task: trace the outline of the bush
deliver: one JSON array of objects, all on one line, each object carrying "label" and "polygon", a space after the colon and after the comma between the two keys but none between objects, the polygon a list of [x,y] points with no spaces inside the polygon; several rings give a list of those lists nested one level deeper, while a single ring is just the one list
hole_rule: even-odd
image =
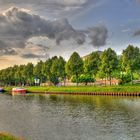
[{"label": "bush", "polygon": [[85,83],[86,86],[89,82],[90,83],[95,82],[95,79],[93,78],[94,77],[88,74],[83,74],[79,76],[81,77],[78,78],[78,80],[77,82],[76,76],[73,76],[71,80],[73,83],[77,83],[75,82],[81,83]]},{"label": "bush", "polygon": [[50,79],[51,82],[55,85],[57,85],[59,82],[59,80],[57,76],[53,75],[52,75]]},{"label": "bush", "polygon": [[119,84],[123,84],[131,82],[131,77],[130,73],[125,73],[127,74],[124,74],[121,78],[119,82]]}]

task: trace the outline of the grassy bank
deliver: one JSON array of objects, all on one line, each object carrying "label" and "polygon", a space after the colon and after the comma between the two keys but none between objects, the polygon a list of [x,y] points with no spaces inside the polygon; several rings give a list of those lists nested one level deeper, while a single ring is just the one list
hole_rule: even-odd
[{"label": "grassy bank", "polygon": [[22,140],[22,139],[17,138],[11,135],[12,134],[4,133],[0,133],[0,140]]},{"label": "grassy bank", "polygon": [[[140,87],[139,85],[135,85],[129,86],[131,85],[127,85],[123,86],[107,86],[103,87],[97,86],[87,86],[71,87],[57,87],[53,86],[47,87],[39,87],[41,86],[34,87],[36,86],[28,87],[24,87],[26,88],[28,92],[65,92],[69,93],[74,92],[140,92]],[[12,89],[12,87],[8,87],[4,89],[7,91],[11,91]]]}]

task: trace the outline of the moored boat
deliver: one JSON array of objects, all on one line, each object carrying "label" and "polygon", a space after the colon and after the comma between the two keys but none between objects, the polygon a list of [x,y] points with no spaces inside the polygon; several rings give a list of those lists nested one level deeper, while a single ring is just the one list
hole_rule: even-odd
[{"label": "moored boat", "polygon": [[0,93],[1,93],[5,90],[3,88],[0,88]]},{"label": "moored boat", "polygon": [[12,90],[12,94],[26,94],[26,92],[27,90],[23,88],[19,87],[14,88]]}]

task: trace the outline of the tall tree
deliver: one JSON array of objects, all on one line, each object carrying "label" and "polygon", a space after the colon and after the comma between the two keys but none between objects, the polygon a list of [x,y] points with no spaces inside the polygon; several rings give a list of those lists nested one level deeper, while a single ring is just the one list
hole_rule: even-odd
[{"label": "tall tree", "polygon": [[140,66],[140,49],[137,47],[132,46],[134,45],[129,45],[124,51],[123,49],[122,58],[122,66],[125,70],[126,72],[130,72],[131,74],[131,82],[133,85],[133,75],[134,71],[138,70],[138,69]]},{"label": "tall tree", "polygon": [[101,63],[100,70],[104,72],[105,73],[107,78],[109,77],[110,83],[111,86],[111,82],[112,72],[117,69],[118,65],[118,61],[116,52],[110,48],[109,48],[103,52],[101,56]]},{"label": "tall tree", "polygon": [[83,61],[77,52],[74,52],[71,56],[66,65],[66,72],[67,74],[72,76],[76,76],[77,85],[78,87],[78,79],[80,74],[82,74],[83,70]]},{"label": "tall tree", "polygon": [[28,63],[25,68],[24,70],[26,82],[29,81],[30,86],[31,85],[34,77],[33,75],[33,71],[34,67],[32,63]]},{"label": "tall tree", "polygon": [[39,61],[35,67],[34,68],[33,72],[35,77],[40,79],[40,83],[42,83],[43,76],[42,71],[43,65],[43,61]]},{"label": "tall tree", "polygon": [[65,81],[66,75],[65,68],[66,62],[63,57],[60,56],[58,60],[59,65],[58,68],[59,68],[58,73],[59,79],[60,77],[62,81]]},{"label": "tall tree", "polygon": [[58,57],[55,57],[55,59],[52,59],[51,72],[51,82],[55,85],[59,83],[59,62]]},{"label": "tall tree", "polygon": [[63,81],[64,81],[66,75],[65,70],[65,64],[66,64],[65,60],[61,57],[54,59],[52,59],[51,73],[53,77],[53,79],[57,80],[58,82]]},{"label": "tall tree", "polygon": [[50,82],[51,78],[51,69],[52,63],[52,59],[47,59],[49,60],[46,60],[44,68],[44,73],[46,74],[47,80],[49,80]]},{"label": "tall tree", "polygon": [[97,73],[99,69],[100,61],[100,56],[98,51],[96,52],[92,52],[86,59],[84,63],[84,72],[89,74],[94,75],[94,78]]}]

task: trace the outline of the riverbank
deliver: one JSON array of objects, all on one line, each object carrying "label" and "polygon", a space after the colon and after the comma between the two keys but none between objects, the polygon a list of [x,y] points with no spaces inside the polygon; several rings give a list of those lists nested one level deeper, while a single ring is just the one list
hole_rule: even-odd
[{"label": "riverbank", "polygon": [[[26,88],[28,93],[119,93],[117,94],[126,93],[140,93],[140,86],[138,85],[131,85],[133,86],[127,85],[129,86],[106,86],[102,87],[98,86],[85,86],[73,87],[75,86],[71,87],[64,87],[48,86],[44,87],[38,86],[24,87]],[[10,92],[11,91],[13,87],[6,87],[4,88],[6,92]]]}]

